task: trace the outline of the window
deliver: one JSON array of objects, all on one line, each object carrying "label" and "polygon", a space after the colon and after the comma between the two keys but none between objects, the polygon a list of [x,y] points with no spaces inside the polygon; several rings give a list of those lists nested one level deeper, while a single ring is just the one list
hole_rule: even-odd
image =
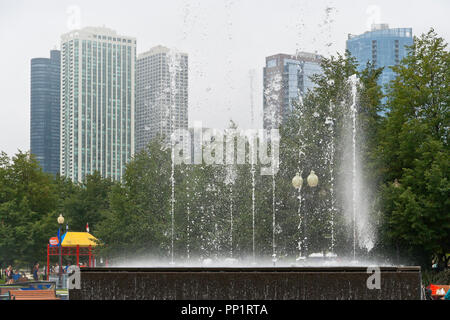
[{"label": "window", "polygon": [[273,60],[269,60],[267,63],[267,67],[273,67],[277,66],[277,60],[275,59],[271,59]]}]

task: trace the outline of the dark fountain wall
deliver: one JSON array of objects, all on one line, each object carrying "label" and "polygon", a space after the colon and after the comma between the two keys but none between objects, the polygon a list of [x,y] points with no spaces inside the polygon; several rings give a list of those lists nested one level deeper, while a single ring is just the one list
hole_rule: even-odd
[{"label": "dark fountain wall", "polygon": [[78,300],[102,299],[111,300],[200,300],[204,299],[217,300],[290,300],[323,299],[343,300],[354,299],[421,299],[421,278],[420,267],[380,267],[380,276],[381,284],[380,289],[368,289],[367,280],[371,275],[365,267],[332,267],[330,268],[87,268],[81,270],[81,289],[69,289],[69,299]]}]

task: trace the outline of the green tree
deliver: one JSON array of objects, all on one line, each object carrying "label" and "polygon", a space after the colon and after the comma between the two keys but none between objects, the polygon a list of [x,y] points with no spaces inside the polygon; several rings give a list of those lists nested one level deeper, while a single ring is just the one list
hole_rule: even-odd
[{"label": "green tree", "polygon": [[52,176],[43,172],[34,156],[20,151],[10,159],[4,152],[0,157],[0,261],[4,264],[29,265],[37,261],[43,261],[46,253],[46,244],[56,228],[53,217],[57,202],[56,192]]},{"label": "green tree", "polygon": [[72,231],[84,231],[88,222],[90,231],[95,232],[97,224],[102,218],[102,212],[109,210],[109,202],[108,195],[114,183],[109,178],[102,178],[99,172],[95,171],[93,174],[87,175],[84,182],[78,185],[74,185],[64,179],[56,180],[60,189],[60,196],[62,197],[63,207],[62,209],[65,213],[65,220]]},{"label": "green tree", "polygon": [[109,195],[109,210],[103,211],[102,218],[96,228],[96,235],[106,245],[102,250],[112,256],[125,258],[145,254],[151,254],[157,256],[163,256],[168,254],[170,241],[170,180],[171,172],[170,151],[158,141],[152,141],[147,148],[135,155],[132,161],[128,164],[121,184],[114,185]]},{"label": "green tree", "polygon": [[379,154],[384,169],[382,196],[383,227],[381,232],[385,246],[398,247],[406,253],[410,254],[412,261],[418,262],[429,267],[431,258],[436,255],[442,261],[450,249],[450,228],[449,165],[450,157],[448,143],[449,134],[450,70],[450,54],[447,49],[447,43],[432,30],[427,33],[415,38],[409,54],[399,65],[392,68],[397,74],[396,79],[391,82],[388,94],[388,115],[380,136]]}]

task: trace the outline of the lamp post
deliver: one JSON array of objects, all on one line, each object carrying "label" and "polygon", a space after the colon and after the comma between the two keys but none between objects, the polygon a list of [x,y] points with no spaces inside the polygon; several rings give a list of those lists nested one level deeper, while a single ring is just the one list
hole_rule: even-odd
[{"label": "lamp post", "polygon": [[59,240],[60,252],[59,271],[59,284],[61,287],[62,283],[62,252],[61,233],[61,228],[64,222],[64,218],[61,213],[57,219],[57,221],[59,225]]},{"label": "lamp post", "polygon": [[[400,243],[396,242],[396,252],[397,260],[397,264],[399,264],[399,244]],[[400,183],[399,183],[397,178],[396,178],[393,183],[394,188],[398,189],[400,187]]]},{"label": "lamp post", "polygon": [[[301,173],[297,173],[295,177],[292,180],[292,184],[294,188],[298,189],[298,196],[299,204],[298,208],[299,224],[298,228],[299,228],[300,231],[302,227],[301,208],[301,189],[303,184],[303,180],[301,176]],[[300,252],[300,255],[299,260],[302,256],[301,245],[302,244],[301,239],[298,244],[298,248]]]},{"label": "lamp post", "polygon": [[395,179],[393,185],[395,188],[399,188],[400,186],[400,182],[399,184],[398,179]]},{"label": "lamp post", "polygon": [[315,176],[315,173],[312,169],[310,173],[310,174],[307,179],[308,185],[313,188],[317,186],[318,184],[318,178],[316,174]]},{"label": "lamp post", "polygon": [[301,190],[302,184],[303,184],[303,180],[300,174],[301,173],[297,173],[295,177],[292,179],[292,183],[294,187],[295,188]]},{"label": "lamp post", "polygon": [[[299,195],[298,194],[299,204],[298,213],[300,221],[299,225],[299,229],[303,228],[302,227],[302,222],[300,210],[301,210],[301,189],[303,184],[303,180],[301,176],[301,173],[297,173],[295,177],[292,180],[292,184],[294,188],[298,189]],[[315,174],[313,170],[311,170],[310,174],[307,178],[307,183],[309,187],[314,188],[318,185],[318,178]],[[303,224],[304,234],[304,238],[305,256],[306,254],[306,241],[307,239],[306,234],[306,230],[305,226],[306,222],[306,214],[305,216],[305,221]],[[301,256],[301,242],[299,245],[300,253]]]}]

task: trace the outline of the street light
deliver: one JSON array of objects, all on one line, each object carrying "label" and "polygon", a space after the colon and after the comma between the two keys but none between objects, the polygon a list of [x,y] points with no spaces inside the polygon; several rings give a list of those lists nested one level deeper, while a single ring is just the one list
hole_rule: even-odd
[{"label": "street light", "polygon": [[311,172],[307,179],[307,182],[310,187],[316,187],[318,184],[318,179],[317,174],[316,176],[313,170],[311,170]]},{"label": "street light", "polygon": [[61,287],[62,283],[62,251],[61,234],[61,228],[64,222],[64,218],[61,213],[57,219],[57,221],[59,225],[59,238],[60,254],[60,258],[59,275],[59,284]]},{"label": "street light", "polygon": [[[292,180],[292,184],[294,188],[298,189],[299,193],[298,200],[299,198],[299,207],[298,211],[300,222],[300,227],[302,223],[301,212],[300,214],[301,206],[301,189],[303,182],[303,180],[300,173],[297,173],[295,177]],[[309,187],[314,188],[318,185],[318,178],[316,174],[315,174],[313,170],[311,170],[310,174],[307,178],[307,182]],[[303,224],[304,233],[305,235],[303,240],[304,242],[303,246],[305,246],[305,255],[306,253],[306,242],[307,240],[305,227],[306,221],[306,216],[305,214],[304,220],[305,220]],[[299,243],[299,248],[301,251],[301,246]]]},{"label": "street light", "polygon": [[[301,228],[301,221],[302,223],[301,214],[301,189],[303,182],[303,180],[300,173],[298,171],[296,175],[292,180],[292,184],[294,188],[298,189],[298,197],[299,201],[298,214],[300,222],[299,224],[299,228]],[[301,242],[299,242],[299,246],[300,254],[301,256]]]},{"label": "street light", "polygon": [[292,180],[292,185],[297,189],[301,189],[303,182],[303,180],[299,173],[297,173],[295,177]]},{"label": "street light", "polygon": [[398,179],[395,179],[393,185],[395,188],[399,188],[400,186],[400,182],[399,184]]}]

